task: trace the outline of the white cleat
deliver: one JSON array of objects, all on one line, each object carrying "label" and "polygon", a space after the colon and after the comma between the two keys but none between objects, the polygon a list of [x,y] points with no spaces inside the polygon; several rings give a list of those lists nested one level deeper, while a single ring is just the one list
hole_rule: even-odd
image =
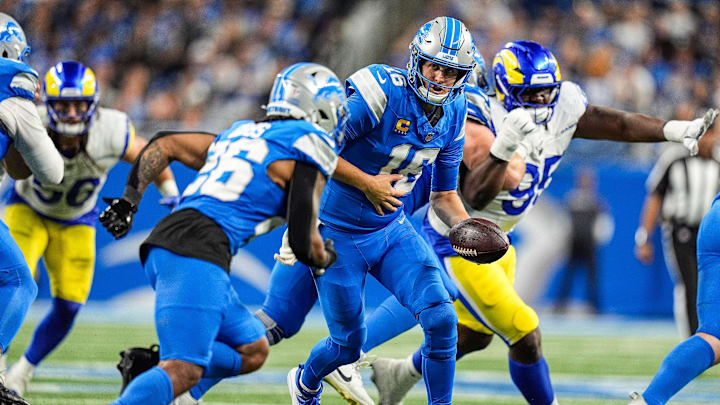
[{"label": "white cleat", "polygon": [[629,394],[629,396],[631,400],[628,404],[629,405],[648,405],[641,394],[637,392],[633,392]]},{"label": "white cleat", "polygon": [[186,391],[174,399],[169,405],[196,405],[203,401],[201,400],[197,400],[192,397],[189,392],[190,391]]},{"label": "white cleat", "polygon": [[359,372],[359,368],[368,363],[362,358],[356,362],[338,367],[323,379],[328,383],[351,405],[376,405],[368,394],[363,384],[362,377]]},{"label": "white cleat", "polygon": [[377,387],[379,394],[379,401],[378,405],[402,405],[403,399],[412,387],[413,387],[422,379],[422,375],[415,370],[412,361],[412,357],[404,359],[377,358],[371,365],[373,369],[373,373],[371,379]]},{"label": "white cleat", "polygon": [[320,397],[323,387],[321,383],[317,391],[310,391],[301,386],[302,384],[300,380],[303,368],[303,364],[290,370],[287,377],[287,382],[291,398],[292,405],[320,405]]},{"label": "white cleat", "polygon": [[5,381],[7,365],[7,355],[3,353],[0,357],[0,384],[4,385]]},{"label": "white cleat", "polygon": [[25,392],[33,375],[35,367],[23,355],[10,369],[7,373],[5,385],[9,390],[14,391],[17,395],[22,396]]}]

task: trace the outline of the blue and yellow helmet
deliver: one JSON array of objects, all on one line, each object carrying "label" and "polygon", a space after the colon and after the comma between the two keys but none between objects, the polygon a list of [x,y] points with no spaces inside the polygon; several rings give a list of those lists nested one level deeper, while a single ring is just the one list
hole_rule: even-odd
[{"label": "blue and yellow helmet", "polygon": [[[535,122],[539,124],[545,124],[551,119],[557,102],[562,81],[560,72],[556,58],[551,52],[536,42],[528,41],[515,41],[508,43],[495,55],[492,66],[494,76],[497,97],[508,111],[519,107],[528,108],[532,115],[534,111]],[[523,100],[523,93],[531,89],[540,89],[548,87],[551,91],[548,104],[538,104]]]},{"label": "blue and yellow helmet", "polygon": [[[43,91],[43,97],[48,112],[50,128],[57,133],[68,136],[73,136],[87,133],[92,120],[96,113],[99,97],[98,83],[94,72],[88,67],[79,62],[73,61],[65,61],[57,64],[50,69],[45,76]],[[70,117],[57,109],[57,101],[79,100],[88,102],[87,110],[79,115],[81,123],[70,123],[62,122]]]}]

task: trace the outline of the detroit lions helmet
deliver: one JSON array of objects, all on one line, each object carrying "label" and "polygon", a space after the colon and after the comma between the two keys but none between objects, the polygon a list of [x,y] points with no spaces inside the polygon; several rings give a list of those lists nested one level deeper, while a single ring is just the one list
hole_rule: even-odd
[{"label": "detroit lions helmet", "polygon": [[23,30],[14,18],[4,13],[0,13],[0,55],[4,58],[18,60],[24,62],[24,58],[30,53],[30,47],[28,46],[25,34]]},{"label": "detroit lions helmet", "polygon": [[343,85],[334,73],[329,69],[321,65],[313,63],[297,63],[282,70],[277,76],[270,94],[269,102],[265,108],[267,117],[283,117],[306,120],[318,126],[332,136],[338,144],[341,144],[348,115],[347,103]]},{"label": "detroit lions helmet", "polygon": [[[451,103],[462,91],[475,64],[473,57],[475,48],[472,36],[463,23],[456,19],[449,17],[438,17],[422,26],[415,35],[409,47],[410,51],[410,58],[407,68],[408,80],[418,97],[425,102],[435,105],[445,105]],[[422,75],[421,69],[424,62],[430,62],[459,70],[460,74],[452,86],[444,86],[430,80]],[[432,93],[429,88],[425,88],[425,81],[435,86],[449,89],[449,93],[441,94]]]},{"label": "detroit lions helmet", "polygon": [[[498,98],[508,111],[519,107],[528,109],[537,124],[545,124],[552,118],[554,107],[557,102],[562,82],[561,75],[556,58],[551,52],[536,42],[528,41],[516,41],[508,43],[495,55],[492,66]],[[549,101],[546,105],[523,100],[523,95],[527,95],[529,91],[537,91],[542,89],[550,89]]]},{"label": "detroit lions helmet", "polygon": [[476,50],[473,56],[475,62],[475,66],[468,80],[467,84],[481,88],[487,95],[495,95],[495,85],[494,78],[491,71],[489,71],[483,57],[477,49]]},{"label": "detroit lions helmet", "polygon": [[[88,130],[96,112],[100,95],[96,78],[94,72],[88,67],[79,62],[73,61],[63,61],[52,67],[45,76],[43,87],[43,98],[47,109],[49,120],[49,126],[53,131],[66,136],[73,136],[85,134]],[[67,101],[84,101],[88,104],[85,111],[78,110],[75,115],[71,115],[65,107]],[[79,122],[71,123],[66,121],[79,118]]]}]

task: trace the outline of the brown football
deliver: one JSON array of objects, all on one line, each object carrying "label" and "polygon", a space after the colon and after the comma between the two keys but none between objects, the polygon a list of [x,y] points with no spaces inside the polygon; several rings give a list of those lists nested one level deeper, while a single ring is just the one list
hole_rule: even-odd
[{"label": "brown football", "polygon": [[507,251],[509,247],[509,241],[506,235],[499,226],[488,220],[477,218],[470,218],[456,224],[450,229],[449,237],[453,250],[459,255],[467,260],[480,264],[491,263],[501,258]]}]

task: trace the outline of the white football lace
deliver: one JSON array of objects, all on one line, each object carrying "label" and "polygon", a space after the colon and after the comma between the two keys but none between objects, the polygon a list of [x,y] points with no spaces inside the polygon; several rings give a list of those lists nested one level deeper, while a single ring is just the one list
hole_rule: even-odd
[{"label": "white football lace", "polygon": [[468,248],[464,248],[454,245],[452,245],[454,251],[459,254],[465,256],[477,256],[477,251],[474,249]]}]

